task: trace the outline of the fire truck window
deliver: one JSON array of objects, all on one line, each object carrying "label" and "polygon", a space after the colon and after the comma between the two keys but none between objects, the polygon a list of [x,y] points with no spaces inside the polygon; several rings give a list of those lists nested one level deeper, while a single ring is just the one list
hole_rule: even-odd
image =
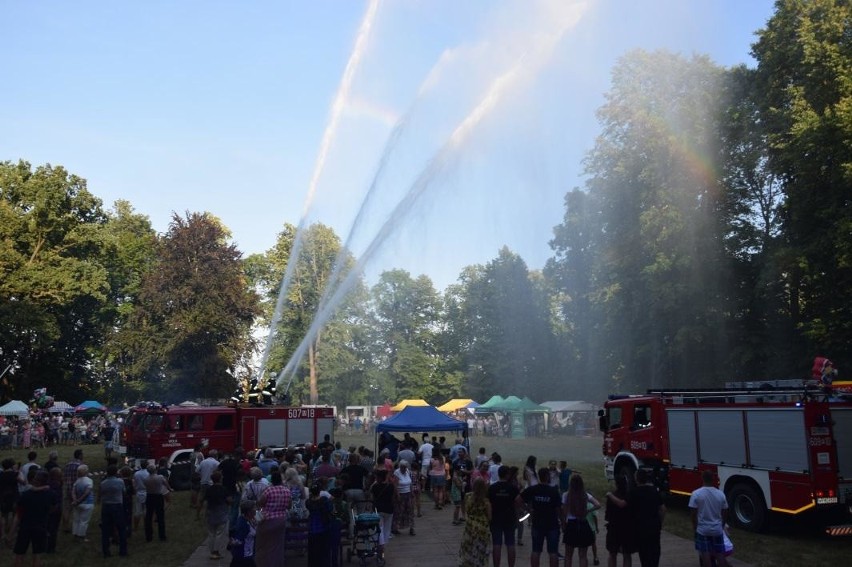
[{"label": "fire truck window", "polygon": [[166,423],[166,431],[180,431],[182,423],[181,422],[181,416],[171,416]]},{"label": "fire truck window", "polygon": [[612,407],[607,410],[609,415],[608,418],[609,428],[610,430],[615,429],[621,427],[622,417],[622,407]]},{"label": "fire truck window", "polygon": [[159,429],[162,425],[164,417],[162,414],[151,414],[146,416],[144,424],[144,429],[147,431],[154,431]]},{"label": "fire truck window", "polygon": [[233,415],[229,414],[218,415],[214,426],[214,430],[229,430],[233,428]]},{"label": "fire truck window", "polygon": [[633,428],[638,429],[650,427],[651,423],[650,414],[650,406],[636,406],[634,409]]},{"label": "fire truck window", "polygon": [[187,429],[191,431],[203,430],[203,415],[193,415],[189,417]]}]

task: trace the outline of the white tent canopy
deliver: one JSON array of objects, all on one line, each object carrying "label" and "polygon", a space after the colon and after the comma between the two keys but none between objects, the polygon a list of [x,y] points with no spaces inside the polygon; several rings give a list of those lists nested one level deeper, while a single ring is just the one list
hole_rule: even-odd
[{"label": "white tent canopy", "polygon": [[553,412],[587,412],[596,411],[598,407],[590,403],[582,401],[546,401],[539,404],[549,409]]},{"label": "white tent canopy", "polygon": [[64,412],[73,413],[74,407],[64,401],[56,401],[48,410],[48,412],[53,413],[62,413]]},{"label": "white tent canopy", "polygon": [[24,417],[28,416],[29,412],[28,406],[24,402],[17,400],[13,400],[8,403],[0,407],[0,415],[9,416],[15,416]]}]

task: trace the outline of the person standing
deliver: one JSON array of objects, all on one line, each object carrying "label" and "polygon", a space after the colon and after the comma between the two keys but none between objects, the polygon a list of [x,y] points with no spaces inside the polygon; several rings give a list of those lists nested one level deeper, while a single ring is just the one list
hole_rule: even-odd
[{"label": "person standing", "polygon": [[586,518],[589,511],[589,503],[594,511],[600,508],[599,502],[586,492],[582,476],[576,473],[571,478],[568,491],[563,496],[563,540],[565,544],[565,565],[568,567],[572,566],[574,549],[577,549],[580,567],[588,567],[588,549],[595,540],[595,536],[589,523]]},{"label": "person standing", "polygon": [[[280,471],[272,471],[271,476],[271,485],[263,491],[257,501],[259,506],[263,511],[263,519],[257,527],[257,531],[255,543],[255,561],[258,567],[270,567],[280,564],[280,559],[286,553],[286,529],[288,513],[292,504],[291,490],[283,484],[283,478]],[[214,472],[214,481],[217,476]]]},{"label": "person standing", "polygon": [[133,473],[132,482],[133,486],[133,490],[135,497],[133,503],[133,531],[139,530],[139,525],[146,513],[147,491],[146,492],[145,481],[149,477],[148,466],[148,461],[144,459],[140,462],[141,469]]},{"label": "person standing", "polygon": [[508,567],[514,567],[516,558],[515,541],[515,534],[518,521],[517,511],[523,504],[519,489],[508,481],[510,470],[508,466],[502,465],[498,471],[499,481],[488,488],[488,498],[491,508],[491,517],[490,526],[492,545],[492,560],[494,567],[499,567],[501,562],[502,548],[505,544],[507,550]]},{"label": "person standing", "polygon": [[160,541],[166,541],[165,506],[165,499],[171,490],[165,477],[158,473],[156,465],[150,463],[147,468],[148,475],[144,481],[146,496],[144,529],[146,541],[151,542],[153,538],[153,518],[156,514],[158,527],[158,537]]},{"label": "person standing", "polygon": [[692,492],[688,505],[691,511],[691,518],[695,536],[695,548],[700,555],[702,567],[710,567],[713,558],[719,567],[727,567],[728,563],[725,552],[724,537],[724,530],[727,514],[728,505],[727,500],[723,492],[715,487],[714,472],[705,469],[702,473],[703,486]]},{"label": "person standing", "polygon": [[488,555],[487,551],[490,532],[489,527],[491,519],[491,505],[488,499],[488,482],[482,478],[478,478],[473,483],[472,491],[465,496],[466,500],[465,505],[467,516],[459,552],[459,567],[485,567]]},{"label": "person standing", "polygon": [[77,469],[78,479],[72,486],[72,499],[70,504],[72,509],[72,532],[76,540],[88,543],[87,532],[94,506],[94,484],[92,479],[88,477],[89,467],[82,463]]},{"label": "person standing", "polygon": [[409,526],[409,535],[414,536],[415,532],[413,506],[412,498],[413,494],[412,487],[413,481],[410,473],[408,460],[399,460],[399,468],[393,472],[393,481],[396,486],[397,492],[396,508],[394,512],[394,519],[392,533],[396,535],[400,533],[399,528]]},{"label": "person standing", "polygon": [[626,476],[621,475],[615,478],[616,490],[606,494],[605,520],[606,524],[606,548],[609,554],[608,561],[608,567],[616,567],[618,554],[622,554],[622,567],[632,567],[632,554],[635,550],[635,528],[631,510],[626,506],[629,495],[629,482]]},{"label": "person standing", "polygon": [[637,486],[631,490],[628,500],[628,508],[632,510],[632,514],[635,528],[636,546],[642,567],[658,567],[661,553],[660,535],[666,511],[662,498],[651,480],[649,473],[645,470],[639,469],[635,475]]},{"label": "person standing", "polygon": [[213,483],[206,492],[204,498],[199,505],[200,509],[206,506],[205,517],[208,535],[208,548],[211,560],[217,560],[222,558],[219,548],[220,541],[227,525],[230,505],[230,498],[222,482],[222,471],[215,471],[211,476]]},{"label": "person standing", "polygon": [[17,531],[17,537],[14,545],[15,567],[23,566],[23,559],[29,546],[32,546],[33,557],[32,566],[37,567],[40,563],[40,555],[45,552],[47,547],[48,521],[49,512],[60,504],[55,492],[48,489],[48,474],[44,471],[38,471],[34,476],[32,489],[23,493],[17,503],[17,512],[12,521],[12,532]]},{"label": "person standing", "polygon": [[390,538],[393,520],[395,492],[395,486],[387,480],[388,475],[386,469],[377,469],[375,472],[375,481],[370,488],[370,493],[377,512],[381,520],[378,544],[378,549],[379,557],[383,557],[384,548]]},{"label": "person standing", "polygon": [[453,520],[453,525],[459,525],[465,521],[464,498],[465,494],[469,491],[470,476],[473,469],[473,463],[467,456],[466,450],[463,446],[457,445],[455,446],[457,457],[452,461],[451,474],[452,484],[450,493],[452,501],[454,505]]},{"label": "person standing", "polygon": [[558,489],[548,483],[550,473],[548,469],[542,468],[538,470],[539,484],[527,488],[521,493],[521,497],[531,514],[531,528],[532,550],[530,561],[531,567],[540,567],[540,555],[546,541],[550,567],[557,567],[558,563],[559,533],[560,527],[559,516],[561,505],[561,499]]},{"label": "person standing", "polygon": [[124,505],[125,485],[124,481],[117,477],[118,469],[116,465],[108,465],[106,472],[106,476],[100,484],[99,497],[101,505],[101,536],[102,552],[104,557],[111,557],[110,544],[111,539],[117,532],[120,556],[127,556],[127,531],[125,523]]},{"label": "person standing", "polygon": [[331,555],[329,543],[329,532],[331,520],[332,504],[328,498],[320,494],[320,485],[315,484],[310,487],[309,498],[306,503],[309,514],[308,529],[308,567],[330,567]]},{"label": "person standing", "polygon": [[71,504],[73,485],[78,480],[77,470],[83,463],[83,453],[82,449],[76,449],[73,454],[73,458],[63,468],[63,504],[62,508],[63,522],[66,531],[70,530],[70,524],[72,508]]},{"label": "person standing", "polygon": [[203,459],[198,466],[198,472],[200,476],[200,500],[204,500],[204,493],[212,484],[211,476],[213,472],[219,468],[218,453],[217,449],[211,449],[208,454],[207,458]]}]

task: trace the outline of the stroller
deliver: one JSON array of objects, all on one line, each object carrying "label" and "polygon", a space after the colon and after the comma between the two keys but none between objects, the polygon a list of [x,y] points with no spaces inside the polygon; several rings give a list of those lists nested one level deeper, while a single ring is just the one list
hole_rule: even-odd
[{"label": "stroller", "polygon": [[361,566],[366,566],[368,558],[376,557],[377,565],[381,567],[385,564],[384,557],[379,548],[379,536],[381,528],[379,514],[373,511],[369,512],[365,512],[357,514],[353,511],[353,526],[352,548],[347,550],[347,561],[351,562],[353,556],[358,556]]}]

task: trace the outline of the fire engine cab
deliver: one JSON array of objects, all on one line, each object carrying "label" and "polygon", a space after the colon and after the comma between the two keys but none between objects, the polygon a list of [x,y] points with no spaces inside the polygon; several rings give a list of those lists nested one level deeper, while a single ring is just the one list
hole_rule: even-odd
[{"label": "fire engine cab", "polygon": [[740,527],[754,531],[765,530],[771,511],[791,514],[838,506],[852,507],[852,400],[826,396],[821,390],[804,388],[782,389],[772,387],[711,390],[648,391],[646,395],[611,396],[600,413],[600,427],[604,434],[603,451],[607,478],[633,474],[639,467],[648,470],[663,493],[687,495],[701,486],[701,472],[709,468],[716,474],[729,502],[729,520]]}]

